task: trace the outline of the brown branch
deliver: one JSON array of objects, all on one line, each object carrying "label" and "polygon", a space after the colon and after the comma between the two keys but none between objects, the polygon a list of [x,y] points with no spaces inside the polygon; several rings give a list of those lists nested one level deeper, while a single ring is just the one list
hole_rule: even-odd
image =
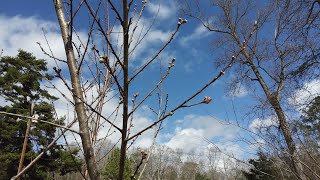
[{"label": "brown branch", "polygon": [[111,1],[112,0],[108,0],[108,1],[111,6],[111,10],[112,10],[116,13],[117,17],[122,25],[123,21],[118,11],[115,7]]},{"label": "brown branch", "polygon": [[67,61],[63,60],[60,59],[55,57],[55,56],[48,54],[41,45],[40,42],[36,42],[39,46],[42,52],[49,57],[55,60],[65,63],[67,63]]},{"label": "brown branch", "polygon": [[[78,67],[78,72],[79,72],[85,57],[85,55],[87,51],[90,39],[92,35],[94,23],[94,21],[93,21],[90,26],[90,30],[88,34],[88,39],[86,44],[84,53],[82,54],[84,54],[81,59]],[[101,0],[96,11],[96,15],[97,14],[101,3]],[[81,2],[81,3],[82,4],[84,1]]]},{"label": "brown branch", "polygon": [[136,30],[138,26],[138,22],[139,22],[142,16],[142,14],[144,10],[146,2],[144,1],[142,1],[142,7],[139,13],[139,15],[133,27],[133,28],[129,42],[129,46],[130,46],[133,40],[134,35]]},{"label": "brown branch", "polygon": [[130,117],[136,110],[147,98],[151,96],[151,95],[163,82],[168,76],[170,73],[171,68],[175,65],[172,63],[176,60],[175,59],[174,57],[171,62],[169,63],[171,63],[168,68],[165,75],[162,77],[161,78],[159,82],[153,87],[154,88],[150,90],[147,94],[137,105],[138,106],[135,106],[129,114],[128,116]]},{"label": "brown branch", "polygon": [[[55,144],[60,138],[67,130],[68,129],[64,129],[49,145],[44,148],[42,152],[27,165],[20,173],[15,176],[12,177],[11,180],[16,180],[29,170],[38,160],[40,160],[41,157],[45,155],[48,150],[55,145]],[[75,119],[66,127],[70,128],[77,120],[78,119]]]},{"label": "brown branch", "polygon": [[181,25],[181,22],[179,21],[175,31],[174,32],[164,46],[159,50],[157,54],[141,67],[139,69],[137,73],[130,78],[129,83],[137,76],[151,63],[156,59],[159,55],[170,43],[171,42],[178,31]]},{"label": "brown branch", "polygon": [[93,12],[92,8],[91,7],[88,3],[87,0],[84,0],[86,5],[90,12],[90,13],[96,22],[100,29],[101,34],[102,33],[110,48],[112,53],[116,58],[116,61],[121,65],[122,69],[124,65],[122,63],[120,59],[116,53],[116,52],[111,43],[108,37],[105,33],[103,28],[100,22]]},{"label": "brown branch", "polygon": [[232,56],[232,60],[223,68],[222,69],[218,75],[216,76],[210,81],[195,93],[188,98],[183,102],[177,106],[168,113],[161,118],[150,125],[137,133],[126,140],[128,141],[140,135],[147,130],[151,128],[155,125],[162,121],[170,116],[171,116],[175,113],[174,112],[183,107],[187,103],[202,92],[208,87],[215,82],[222,76],[224,75],[226,70],[231,67],[234,62],[236,58],[240,53],[241,52],[237,52],[235,56]]},{"label": "brown branch", "polygon": [[117,77],[114,73],[116,71],[112,70],[112,68],[110,66],[109,58],[104,56],[101,56],[98,50],[94,47],[93,46],[93,50],[95,50],[98,55],[99,55],[101,60],[100,61],[104,64],[105,64],[109,72],[116,83],[117,86],[120,92],[120,93],[122,97],[123,91],[122,86],[121,86],[119,81]]},{"label": "brown branch", "polygon": [[137,174],[139,169],[143,163],[143,160],[147,158],[148,156],[148,154],[143,151],[141,151],[141,159],[139,163],[136,167],[134,172],[133,175],[132,174],[130,178],[133,179],[131,180],[135,179],[135,177]]},{"label": "brown branch", "polygon": [[43,119],[33,118],[35,117],[26,116],[18,114],[5,112],[4,111],[0,111],[0,114],[4,114],[13,116],[27,118],[27,119],[31,119],[33,123],[36,123],[37,121],[48,124],[58,127],[68,130],[75,133],[80,134],[78,131],[71,129],[66,126],[61,125],[50,122]]}]

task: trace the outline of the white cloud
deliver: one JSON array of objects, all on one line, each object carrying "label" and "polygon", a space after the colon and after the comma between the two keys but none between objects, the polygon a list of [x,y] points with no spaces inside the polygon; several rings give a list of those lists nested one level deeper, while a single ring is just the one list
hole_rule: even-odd
[{"label": "white cloud", "polygon": [[50,52],[43,34],[43,30],[45,31],[47,39],[53,52],[54,56],[61,59],[65,59],[65,56],[62,39],[60,33],[59,27],[55,22],[42,20],[36,17],[29,17],[15,16],[11,17],[2,15],[0,15],[0,24],[6,24],[0,27],[0,48],[4,50],[3,55],[13,56],[17,55],[17,50],[20,49],[30,52],[38,58],[47,59],[49,67],[56,66],[53,60],[48,58],[41,50],[37,43],[40,42],[43,48],[49,53]]},{"label": "white cloud", "polygon": [[[10,17],[4,15],[0,15],[0,24],[6,24],[0,27],[0,49],[3,49],[3,56],[16,56],[18,49],[21,49],[32,53],[36,58],[43,59],[47,60],[49,70],[52,70],[52,67],[56,66],[56,62],[43,53],[37,43],[38,41],[47,53],[54,56],[59,59],[66,60],[65,52],[60,30],[58,23],[51,21],[42,20],[42,19],[34,16],[28,17],[19,16],[19,15]],[[77,33],[82,40],[86,40],[87,34],[79,30]],[[59,61],[57,62],[61,69],[67,66],[66,64]],[[79,44],[79,40],[75,37],[74,40],[75,44]],[[52,54],[51,54],[50,49],[52,50]],[[48,43],[50,47],[49,50]]]},{"label": "white cloud", "polygon": [[205,131],[201,129],[187,128],[185,129],[177,128],[175,134],[166,144],[169,147],[175,149],[182,149],[186,152],[190,152],[199,149],[199,147],[202,147],[207,145],[207,143],[203,141],[204,132]]},{"label": "white cloud", "polygon": [[189,36],[185,36],[181,38],[180,39],[179,41],[180,45],[184,46],[189,45],[187,44],[193,41],[198,40],[199,40],[206,37],[210,35],[210,33],[203,25],[199,25]]},{"label": "white cloud", "polygon": [[[60,79],[55,79],[52,83],[60,90],[54,89],[49,89],[50,94],[60,98],[54,102],[58,116],[66,116],[67,118],[65,123],[71,122],[74,118],[74,108],[64,97],[60,92],[61,92],[68,98],[72,101],[72,96],[68,89]],[[109,99],[110,97],[114,97],[106,102],[103,106],[101,113],[104,117],[109,118],[110,121],[114,122],[115,125],[121,128],[122,126],[122,106],[120,106],[117,116],[115,115],[114,111],[118,105],[118,96],[115,96],[115,91],[110,91],[105,99]],[[133,115],[133,126],[131,129],[131,135],[135,134],[142,129],[153,123],[149,117],[148,113],[146,113],[146,109],[150,109],[144,105]],[[106,136],[112,143],[116,143],[121,136],[121,134],[114,128],[109,128],[112,126],[106,122],[101,118],[100,124],[103,123],[99,131],[97,139],[102,139]],[[153,139],[154,129],[150,129],[145,132],[135,141],[134,146],[139,147],[145,148],[150,146]],[[99,87],[97,85],[93,85],[87,92],[87,96],[86,102],[91,103],[95,98],[99,97],[98,91]],[[76,135],[75,134],[75,138],[69,131],[66,136],[68,143],[71,144],[76,141],[81,142],[80,136]],[[72,129],[79,130],[78,123],[73,125]],[[96,103],[93,103],[92,107],[95,107]],[[95,119],[97,114],[93,113]],[[70,85],[70,81],[65,81]],[[51,84],[46,83],[47,87]]]},{"label": "white cloud", "polygon": [[[164,45],[166,41],[168,41],[172,33],[172,30],[164,30],[159,28],[151,27],[151,20],[149,19],[141,18],[135,31],[134,35],[132,37],[132,28],[129,39],[133,39],[130,46],[130,56],[131,62],[130,60],[131,65],[135,64],[135,66],[139,65],[151,59],[147,58],[154,56],[160,48]],[[116,45],[115,49],[121,49],[123,42],[122,33],[111,33],[111,40],[114,45]],[[122,32],[122,28],[120,26],[116,26],[114,29],[115,32]],[[139,63],[137,64],[137,60]]]},{"label": "white cloud", "polygon": [[[4,55],[15,56],[19,48],[34,53],[32,54],[38,58],[49,59],[41,50],[36,42],[40,42],[44,49],[49,52],[42,29],[46,32],[46,37],[55,56],[61,59],[65,59],[65,55],[59,27],[57,23],[43,20],[37,17],[26,17],[18,16],[10,17],[1,15],[0,18],[0,24],[7,24],[4,26],[0,26],[0,49],[4,49]],[[145,48],[161,44],[169,39],[171,32],[158,29],[151,29],[145,38],[136,49],[134,56],[138,56],[144,52],[150,52],[150,49]],[[71,104],[67,101],[59,91],[55,89],[48,89],[51,94],[59,98],[60,99],[54,102],[58,116],[67,116],[69,123],[74,119],[74,109]],[[134,115],[132,135],[148,125],[152,123],[150,118],[144,114],[144,112],[137,111]],[[151,144],[154,130],[152,128],[141,135],[136,142],[136,145],[145,147]],[[117,106],[119,100],[115,97],[106,103],[103,108],[102,113],[105,117],[109,117]],[[55,78],[52,82],[64,95],[72,101],[72,96],[68,89],[61,80]],[[148,20],[141,19],[141,24],[139,24],[136,35],[133,39],[133,44],[139,41],[138,39],[140,31],[145,32],[150,25]],[[93,99],[99,97],[98,88],[95,84],[89,94],[87,94],[88,102],[92,102]],[[98,138],[102,138],[108,135],[107,133],[110,126],[105,123],[105,126],[100,131]],[[120,127],[122,126],[121,120],[122,116],[121,107],[117,117],[114,123]],[[120,136],[120,133],[113,133],[109,138],[115,143]],[[50,70],[55,65],[54,61],[50,59],[48,61]],[[82,41],[86,37],[84,33],[78,32]],[[69,134],[67,137],[70,142],[74,141],[74,137]],[[110,92],[107,96],[112,97],[115,92]],[[72,127],[76,130],[79,128],[77,124]],[[4,99],[0,97],[0,102],[5,103]],[[70,81],[67,78],[66,82],[70,85]],[[112,115],[110,119],[115,118],[116,117]],[[51,86],[48,82],[44,84]],[[113,132],[113,128],[110,132]]]},{"label": "white cloud", "polygon": [[228,96],[238,98],[243,97],[248,95],[248,91],[246,87],[242,85],[240,84],[242,83],[237,83],[237,85],[236,83],[228,93]]},{"label": "white cloud", "polygon": [[254,132],[259,132],[261,130],[268,128],[272,126],[278,126],[278,122],[277,122],[276,118],[273,117],[269,117],[264,119],[258,118],[254,119],[249,126],[249,129],[253,131]]},{"label": "white cloud", "polygon": [[210,116],[206,116],[186,115],[182,120],[178,120],[180,127],[177,127],[175,131],[170,140],[166,143],[170,148],[177,149],[182,149],[187,152],[193,151],[197,152],[205,149],[211,145],[206,142],[205,139],[212,140],[218,140],[218,143],[223,143],[231,140],[235,138],[239,130],[238,128],[222,124],[221,121]]},{"label": "white cloud", "polygon": [[[157,17],[157,19],[164,20],[170,18],[168,17],[173,17],[176,13],[177,9],[177,5],[176,7],[173,1],[160,1],[158,2],[149,2],[146,6],[146,10],[153,15]],[[168,3],[165,3],[166,2]]]},{"label": "white cloud", "polygon": [[303,87],[302,88],[295,91],[293,95],[293,97],[288,98],[289,105],[290,104],[296,106],[299,111],[302,109],[303,109],[307,106],[305,105],[311,102],[315,97],[320,95],[320,79],[314,79],[314,80],[304,83]]},{"label": "white cloud", "polygon": [[[48,87],[52,87],[53,84],[54,86],[59,89],[49,88],[47,88],[47,89],[50,94],[54,96],[59,98],[58,100],[54,101],[54,104],[58,117],[66,116],[68,118],[70,115],[71,119],[70,121],[74,120],[73,119],[74,109],[72,105],[69,101],[66,100],[66,97],[67,98],[73,102],[72,95],[68,89],[65,85],[61,80],[56,78],[57,79],[55,79],[51,81],[52,85],[48,82],[44,82],[42,85],[42,88],[46,88],[44,85],[45,85]],[[70,81],[66,80],[66,83],[70,85],[71,84]],[[61,94],[62,92],[63,94],[63,95]]]}]

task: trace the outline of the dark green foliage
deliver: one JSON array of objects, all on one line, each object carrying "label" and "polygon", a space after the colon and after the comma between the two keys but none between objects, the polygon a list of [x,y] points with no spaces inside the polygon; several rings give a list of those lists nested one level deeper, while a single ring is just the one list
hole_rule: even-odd
[{"label": "dark green foliage", "polygon": [[[120,158],[120,150],[121,149],[117,148],[112,151],[110,156],[108,158],[106,165],[104,169],[103,174],[104,179],[111,180],[116,180],[118,179]],[[124,180],[129,180],[131,179],[131,175],[134,173],[133,166],[133,162],[130,158],[126,157],[125,164]]]},{"label": "dark green foliage", "polygon": [[258,153],[258,159],[250,159],[249,162],[252,166],[253,164],[253,168],[250,169],[249,172],[245,171],[243,171],[244,176],[249,180],[270,180],[285,179],[289,177],[284,177],[284,173],[280,171],[279,167],[276,166],[276,162],[275,158],[270,157],[266,154],[260,151]]},{"label": "dark green foliage", "polygon": [[[295,129],[298,127],[305,135],[303,139],[304,141],[303,149],[299,152],[301,156],[300,159],[308,163],[308,168],[304,168],[304,173],[311,179],[316,179],[316,178],[313,172],[318,172],[319,170],[318,161],[319,163],[319,151],[320,129],[320,96],[317,96],[303,111],[303,115],[301,116],[300,121],[296,121],[297,125]],[[275,168],[275,163],[272,158],[261,152],[258,152],[259,158],[256,160],[252,159],[248,162],[256,168],[252,168],[249,172],[243,172],[247,179],[283,179],[283,175],[285,179],[294,179],[294,177],[290,177],[290,175],[284,171],[280,172],[279,168]],[[283,154],[281,158],[286,164],[290,164],[290,158]],[[271,176],[259,172],[259,170],[271,175]],[[309,170],[312,169],[312,171]]]},{"label": "dark green foliage", "polygon": [[[11,105],[3,106],[0,105],[0,111],[8,112],[22,115],[29,116],[30,112],[30,103],[35,102],[34,112],[42,119],[58,124],[63,124],[63,118],[57,119],[54,116],[54,108],[49,102],[58,98],[52,96],[45,90],[41,88],[40,84],[45,78],[52,79],[50,75],[46,74],[47,69],[45,61],[37,59],[30,53],[20,50],[17,57],[2,57],[0,60],[0,95]],[[1,164],[0,173],[0,179],[9,179],[17,173],[18,166],[26,129],[27,125],[27,119],[22,118],[17,119],[17,117],[0,114],[0,160]],[[51,173],[56,172],[65,173],[74,170],[80,167],[81,161],[70,155],[76,155],[79,150],[69,151],[65,151],[61,146],[56,144],[28,172],[24,177],[27,179],[50,179]],[[56,127],[45,123],[33,123],[29,136],[24,164],[25,166],[41,152],[48,144],[52,142],[55,137]]]},{"label": "dark green foliage", "polygon": [[[262,152],[258,152],[259,159],[251,159],[250,158],[249,163],[253,165],[254,168],[251,168],[249,172],[247,172],[243,171],[244,176],[248,179],[250,180],[263,179],[267,180],[270,179],[276,179],[278,172],[276,171],[278,170],[273,167],[273,163],[267,156],[267,155]],[[263,172],[265,173],[262,173]]]},{"label": "dark green foliage", "polygon": [[205,174],[197,172],[195,176],[195,180],[210,180],[210,177],[209,177]]},{"label": "dark green foliage", "polygon": [[315,140],[320,140],[320,96],[317,96],[311,103],[303,112],[304,115],[301,118],[302,122],[300,124],[300,128],[310,137]]},{"label": "dark green foliage", "polygon": [[304,136],[302,136],[301,140],[303,140],[303,145],[299,153],[303,162],[307,162],[309,168],[305,168],[304,171],[308,178],[313,179],[318,179],[320,178],[315,175],[320,173],[320,169],[319,165],[320,159],[320,96],[316,96],[311,102],[303,111],[303,115],[301,117],[299,121],[297,121],[297,126],[294,128],[298,127],[299,128],[299,132],[302,132]]},{"label": "dark green foliage", "polygon": [[46,91],[40,88],[40,81],[44,80],[45,78],[52,79],[53,77],[45,73],[47,71],[46,62],[43,60],[36,59],[32,54],[21,50],[19,50],[17,57],[11,57],[7,56],[1,58],[0,65],[0,91],[1,95],[7,100],[11,102],[25,105],[34,100],[44,99],[53,100],[57,98],[52,96]]},{"label": "dark green foliage", "polygon": [[79,150],[80,149],[73,149],[69,151],[59,151],[59,156],[60,156],[56,161],[58,169],[57,173],[58,172],[60,172],[60,175],[67,175],[65,174],[78,170],[75,168],[80,168],[82,165],[82,161],[81,161],[74,155],[78,154]]}]

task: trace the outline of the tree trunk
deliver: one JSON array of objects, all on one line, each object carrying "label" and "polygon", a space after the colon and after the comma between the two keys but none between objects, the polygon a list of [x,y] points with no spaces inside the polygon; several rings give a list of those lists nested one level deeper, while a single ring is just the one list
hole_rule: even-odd
[{"label": "tree trunk", "polygon": [[[244,56],[248,59],[251,68],[258,80],[267,98],[269,103],[271,104],[273,109],[276,113],[279,123],[281,131],[285,139],[285,141],[287,145],[291,160],[293,168],[293,170],[298,178],[302,180],[306,180],[307,179],[304,173],[303,172],[303,167],[298,156],[295,143],[292,137],[292,135],[288,124],[284,113],[281,107],[278,96],[281,93],[277,91],[277,96],[272,94],[269,88],[260,73],[258,69],[254,64],[252,58],[251,60],[250,56],[245,49],[242,51]],[[278,91],[282,90],[278,89]]]},{"label": "tree trunk", "polygon": [[286,143],[288,147],[289,153],[291,157],[291,161],[295,172],[299,177],[300,179],[304,180],[308,179],[305,176],[304,172],[303,174],[303,167],[301,163],[298,155],[297,152],[294,140],[293,140],[291,132],[287,122],[286,119],[285,115],[282,109],[278,99],[275,97],[270,97],[273,98],[269,100],[272,106],[272,107],[275,111],[279,122],[280,128],[285,139]]},{"label": "tree trunk", "polygon": [[124,76],[123,81],[123,91],[122,95],[123,103],[123,119],[122,134],[120,158],[119,176],[119,180],[123,180],[124,178],[125,163],[127,147],[127,137],[128,115],[128,95],[129,89],[128,70],[129,50],[129,32],[128,15],[129,11],[128,7],[127,0],[123,0],[123,19],[122,23],[123,33],[123,72]]},{"label": "tree trunk", "polygon": [[81,86],[75,58],[74,51],[72,46],[72,42],[71,33],[68,33],[69,26],[66,21],[64,12],[63,11],[62,0],[53,0],[61,31],[62,37],[64,44],[67,61],[68,66],[70,74],[72,86],[73,99],[75,103],[75,108],[79,124],[80,133],[87,169],[91,180],[100,180],[100,175],[97,169],[94,152],[91,141],[88,123],[88,118],[85,109],[83,94],[81,88]]}]

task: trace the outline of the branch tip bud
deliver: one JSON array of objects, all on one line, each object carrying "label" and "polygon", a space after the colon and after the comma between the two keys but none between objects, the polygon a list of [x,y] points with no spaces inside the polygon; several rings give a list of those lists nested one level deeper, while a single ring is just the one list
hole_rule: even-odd
[{"label": "branch tip bud", "polygon": [[212,101],[212,98],[208,96],[204,96],[203,103],[208,104]]},{"label": "branch tip bud", "polygon": [[107,56],[100,56],[99,61],[101,63],[106,63],[106,62],[108,58]]},{"label": "branch tip bud", "polygon": [[179,25],[186,23],[187,23],[187,19],[185,19],[179,18],[178,22],[178,26]]}]

